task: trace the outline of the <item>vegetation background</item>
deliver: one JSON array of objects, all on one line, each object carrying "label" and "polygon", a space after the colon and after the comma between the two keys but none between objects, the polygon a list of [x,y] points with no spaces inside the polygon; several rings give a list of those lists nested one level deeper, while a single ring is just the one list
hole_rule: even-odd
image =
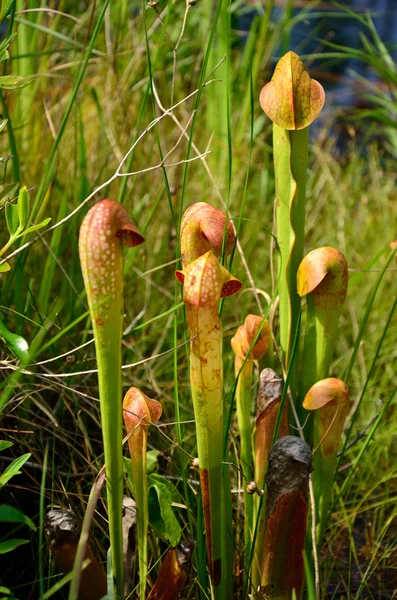
[{"label": "vegetation background", "polygon": [[[332,371],[341,378],[360,333],[357,359],[349,380],[353,408],[359,406],[351,437],[356,443],[342,455],[335,485],[338,491],[367,440],[365,435],[396,386],[395,266],[388,268],[378,288],[376,283],[391,241],[397,239],[395,177],[397,72],[388,47],[379,37],[370,17],[337,4],[284,2],[274,13],[275,2],[154,1],[146,4],[124,0],[68,1],[13,0],[1,3],[2,39],[18,34],[9,41],[8,56],[2,54],[3,75],[16,75],[0,92],[2,118],[7,119],[0,135],[2,184],[0,206],[0,247],[8,241],[4,204],[17,198],[18,186],[27,186],[31,200],[31,224],[51,217],[50,225],[17,241],[4,255],[12,269],[0,275],[1,318],[8,330],[27,339],[31,360],[24,373],[16,371],[17,360],[5,343],[0,346],[0,385],[11,394],[1,422],[1,438],[14,444],[0,455],[4,469],[15,456],[32,453],[22,472],[1,490],[1,502],[16,506],[33,520],[38,530],[29,534],[21,525],[4,528],[3,540],[28,536],[30,542],[1,557],[0,585],[11,588],[17,598],[39,598],[57,580],[43,535],[44,508],[55,503],[84,514],[92,482],[103,462],[94,350],[77,248],[79,226],[93,199],[111,197],[122,201],[147,239],[145,245],[125,251],[125,328],[123,342],[124,392],[133,384],[163,403],[161,425],[150,433],[150,445],[161,452],[156,469],[175,483],[181,495],[176,513],[185,534],[197,535],[195,471],[189,468],[196,451],[188,377],[186,335],[180,288],[173,275],[179,258],[177,232],[184,208],[200,199],[230,211],[238,230],[239,244],[233,260],[233,274],[243,281],[243,292],[223,306],[226,400],[230,406],[234,381],[230,339],[248,313],[263,313],[273,293],[272,236],[274,186],[270,124],[258,105],[259,90],[270,78],[275,58],[290,47],[292,31],[309,20],[316,41],[318,19],[355,20],[361,31],[359,49],[327,42],[325,52],[304,57],[311,75],[324,84],[348,58],[369,65],[374,76],[367,80],[357,73],[345,74],[358,94],[355,109],[348,112],[326,102],[320,125],[312,132],[307,211],[306,251],[321,245],[333,245],[344,253],[350,267],[350,284]],[[390,404],[335,509],[321,558],[321,589],[324,598],[392,598],[396,588],[396,402]],[[107,531],[104,507],[100,505],[92,529],[92,546],[100,561],[106,561]],[[152,580],[165,544],[151,536]],[[230,446],[238,463],[238,435],[233,419],[230,431]],[[194,573],[185,596],[196,598],[200,591]],[[246,32],[238,29],[247,10],[255,13]],[[187,498],[179,482],[183,471],[191,481]],[[237,467],[230,467],[235,489],[243,487]],[[234,509],[237,523],[242,501],[236,493]],[[365,313],[371,292],[377,293],[369,315]]]}]

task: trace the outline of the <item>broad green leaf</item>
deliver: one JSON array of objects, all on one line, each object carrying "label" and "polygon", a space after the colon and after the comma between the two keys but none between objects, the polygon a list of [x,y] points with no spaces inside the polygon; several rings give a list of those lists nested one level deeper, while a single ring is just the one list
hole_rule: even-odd
[{"label": "broad green leaf", "polygon": [[17,231],[19,223],[18,213],[18,209],[16,205],[9,202],[5,203],[5,211],[7,226],[9,232],[12,237]]},{"label": "broad green leaf", "polygon": [[174,496],[178,497],[178,493],[172,484],[160,476],[154,474],[148,477],[149,492],[148,496],[149,510],[149,520],[151,524],[162,537],[174,545],[178,543],[180,539],[182,531],[178,521],[171,506]]},{"label": "broad green leaf", "polygon": [[4,76],[0,76],[0,88],[7,89],[15,89],[23,87],[29,84],[33,80],[22,77],[18,75],[8,75]]},{"label": "broad green leaf", "polygon": [[3,338],[6,343],[11,350],[17,357],[19,360],[24,362],[29,361],[29,348],[28,344],[24,338],[18,335],[11,333],[6,327],[0,318],[0,338]]},{"label": "broad green leaf", "polygon": [[169,480],[158,474],[154,473],[148,476],[148,486],[154,484],[159,483],[165,486],[168,490],[171,496],[172,502],[176,502],[176,503],[180,502],[181,498],[179,493],[174,484]]},{"label": "broad green leaf", "polygon": [[3,586],[0,586],[0,600],[17,600],[13,593],[10,589]]},{"label": "broad green leaf", "polygon": [[13,445],[13,442],[6,441],[2,440],[0,440],[0,451],[1,451],[10,447]]},{"label": "broad green leaf", "polygon": [[36,531],[36,527],[30,518],[29,518],[13,506],[5,505],[0,505],[0,522],[17,523],[22,523],[26,525],[32,529],[32,530]]},{"label": "broad green leaf", "polygon": [[1,264],[0,265],[0,273],[9,271],[11,268],[9,264],[10,263],[5,262]]},{"label": "broad green leaf", "polygon": [[30,233],[44,227],[51,221],[51,217],[44,219],[43,221],[38,224],[32,226],[26,229],[20,234],[19,233],[18,237],[22,237],[29,233]]},{"label": "broad green leaf", "polygon": [[30,540],[16,539],[11,539],[13,540],[9,540],[0,543],[0,555],[3,554],[7,553],[13,550],[21,545],[28,544]]},{"label": "broad green leaf", "polygon": [[260,104],[267,116],[278,126],[287,130],[297,130],[305,128],[311,124],[321,111],[325,100],[325,93],[320,83],[310,77],[298,55],[293,52],[287,52],[277,64],[271,81],[265,85],[260,94]]},{"label": "broad green leaf", "polygon": [[19,457],[12,462],[5,470],[0,476],[0,488],[4,486],[12,477],[21,473],[20,469],[23,465],[30,457],[32,453],[28,453]]},{"label": "broad green leaf", "polygon": [[28,220],[30,209],[30,204],[29,195],[26,186],[25,186],[20,190],[17,204],[19,223],[22,229],[26,226]]}]

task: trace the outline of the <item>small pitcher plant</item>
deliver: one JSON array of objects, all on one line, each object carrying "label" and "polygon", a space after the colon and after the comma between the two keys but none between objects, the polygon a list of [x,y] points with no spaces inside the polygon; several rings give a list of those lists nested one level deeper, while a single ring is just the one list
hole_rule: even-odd
[{"label": "small pitcher plant", "polygon": [[[300,264],[297,275],[297,284],[298,294],[307,299],[307,315],[302,363],[303,367],[300,380],[299,397],[297,404],[297,410],[302,422],[306,419],[307,415],[302,409],[302,402],[306,394],[312,385],[328,376],[337,333],[341,310],[346,298],[348,283],[348,268],[346,260],[342,253],[331,247],[321,247],[307,254]],[[312,420],[309,418],[305,431],[307,440],[311,443],[312,433]]]},{"label": "small pitcher plant", "polygon": [[123,598],[123,546],[122,523],[123,479],[122,446],[121,351],[123,311],[123,282],[120,243],[129,247],[141,244],[144,240],[121,204],[111,199],[105,199],[93,206],[87,214],[81,226],[79,241],[80,258],[86,292],[92,320],[97,361],[100,405],[106,468],[107,495],[112,563],[116,599]]},{"label": "small pitcher plant", "polygon": [[155,422],[160,418],[162,411],[161,404],[157,401],[149,398],[137,388],[131,387],[125,395],[123,403],[123,414],[126,431],[129,435],[128,440],[131,462],[135,502],[136,506],[137,530],[140,590],[140,600],[145,600],[148,569],[147,540],[149,519],[148,510],[147,450],[147,432],[149,424]]},{"label": "small pitcher plant", "polygon": [[316,516],[317,530],[316,535],[318,545],[322,542],[326,527],[329,507],[332,499],[334,475],[337,462],[337,453],[340,447],[343,429],[349,410],[349,401],[348,388],[344,382],[335,378],[328,378],[318,382],[312,386],[306,395],[303,404],[305,410],[314,411],[314,434],[313,438],[314,444],[314,490],[316,502]]},{"label": "small pitcher plant", "polygon": [[[242,471],[246,481],[251,482],[254,477],[254,464],[251,439],[252,433],[251,415],[253,374],[254,361],[262,359],[266,354],[271,354],[272,342],[272,335],[269,323],[258,316],[250,314],[246,317],[244,325],[240,326],[231,341],[232,348],[235,354],[235,375],[237,379],[236,398],[236,411],[238,427],[240,438],[240,458]],[[249,494],[244,494],[244,510],[245,514],[244,533],[245,561],[249,560],[250,555],[252,534],[254,518],[254,497]]]}]

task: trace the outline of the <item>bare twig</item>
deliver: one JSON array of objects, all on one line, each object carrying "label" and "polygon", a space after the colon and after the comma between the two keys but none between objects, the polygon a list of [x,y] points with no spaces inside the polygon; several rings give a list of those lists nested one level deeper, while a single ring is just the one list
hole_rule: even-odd
[{"label": "bare twig", "polygon": [[[167,350],[163,352],[149,357],[141,360],[137,362],[121,366],[123,370],[135,367],[137,366],[156,359],[160,357],[173,352],[177,349],[186,345],[190,343],[190,338],[174,347]],[[40,373],[40,376],[44,378],[55,378],[53,379],[72,377],[77,376],[81,376],[96,373],[99,371],[96,368],[91,370],[74,372],[75,373],[60,373],[56,374],[50,373]],[[19,369],[18,365],[7,364],[0,368],[7,369],[15,371]],[[37,374],[33,372],[26,369],[22,369],[22,373],[26,375],[30,375],[37,376]]]},{"label": "bare twig", "polygon": [[[184,98],[163,112],[160,116],[153,119],[129,149],[120,162],[116,172],[107,180],[95,189],[72,211],[65,217],[41,233],[42,236],[61,226],[73,217],[98,193],[109,185],[119,177],[129,175],[121,172],[122,168],[129,156],[135,149],[141,140],[146,136],[148,132],[156,126],[161,120],[167,116],[172,116],[174,110],[196,95],[202,89],[214,81],[210,79],[204,82],[202,86],[194,91]],[[31,240],[22,245],[0,261],[0,265],[6,262],[39,240],[41,236],[36,236]],[[183,161],[170,165],[165,165],[161,163],[154,168],[158,169],[167,166],[175,166],[187,161]],[[148,169],[134,174],[137,174],[149,170],[153,170],[153,168]]]},{"label": "bare twig", "polygon": [[23,14],[33,12],[44,12],[49,15],[51,15],[51,16],[56,14],[70,19],[79,24],[80,24],[81,20],[76,17],[64,12],[55,9],[47,8],[28,8],[30,9],[26,9],[19,11],[15,12],[15,15]]}]

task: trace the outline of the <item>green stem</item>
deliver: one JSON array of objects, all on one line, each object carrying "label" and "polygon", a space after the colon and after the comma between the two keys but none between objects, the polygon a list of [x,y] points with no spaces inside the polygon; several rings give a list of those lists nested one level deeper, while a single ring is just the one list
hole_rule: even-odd
[{"label": "green stem", "polygon": [[[281,265],[279,288],[280,326],[280,344],[285,360],[285,368],[288,369],[293,340],[296,329],[300,307],[300,299],[297,292],[296,283],[296,274],[303,255],[305,214],[306,174],[308,159],[308,150],[309,128],[293,131],[288,131],[273,123],[274,162],[276,183],[276,206],[277,240],[280,249]],[[296,390],[296,374],[292,373],[291,380],[292,391]]]},{"label": "green stem", "polygon": [[[337,454],[324,455],[320,449],[314,456],[314,470],[316,474],[314,481],[314,494],[316,502],[316,539],[319,547],[323,541],[328,519],[328,513],[333,495],[333,479],[337,461]],[[317,435],[315,433],[315,445]]]},{"label": "green stem", "polygon": [[129,439],[129,444],[133,477],[134,497],[136,502],[138,551],[139,571],[140,600],[145,600],[148,568],[147,550],[148,546],[147,542],[149,517],[148,508],[147,456],[147,426],[137,426],[136,430]]},{"label": "green stem", "polygon": [[313,434],[313,419],[302,406],[302,402],[309,389],[317,382],[327,377],[329,370],[337,332],[340,315],[340,310],[336,309],[325,311],[315,306],[312,294],[309,294],[307,298],[307,318],[305,332],[305,337],[302,363],[304,367],[302,371],[299,389],[299,397],[296,405],[297,413],[301,423],[306,422],[305,431],[305,439],[311,446]]},{"label": "green stem", "polygon": [[[240,462],[246,484],[253,480],[254,472],[254,466],[251,441],[252,428],[251,421],[252,384],[253,368],[253,361],[248,359],[242,367],[244,361],[240,357],[236,356],[235,361],[235,376],[239,376],[236,391],[236,410],[239,434],[240,438]],[[253,527],[254,509],[254,499],[252,495],[244,493],[244,556],[245,572],[249,569],[249,562],[251,554],[252,531]]]},{"label": "green stem", "polygon": [[[123,598],[124,579],[122,521],[123,477],[122,444],[121,387],[121,322],[122,306],[121,297],[112,310],[113,314],[109,315],[110,326],[102,327],[96,325],[94,320],[93,328],[97,361],[102,432],[103,438],[106,469],[106,478],[110,541],[112,552],[112,564],[115,587],[115,598]],[[120,325],[118,329],[113,327],[118,321]],[[116,410],[119,405],[120,411]]]}]

